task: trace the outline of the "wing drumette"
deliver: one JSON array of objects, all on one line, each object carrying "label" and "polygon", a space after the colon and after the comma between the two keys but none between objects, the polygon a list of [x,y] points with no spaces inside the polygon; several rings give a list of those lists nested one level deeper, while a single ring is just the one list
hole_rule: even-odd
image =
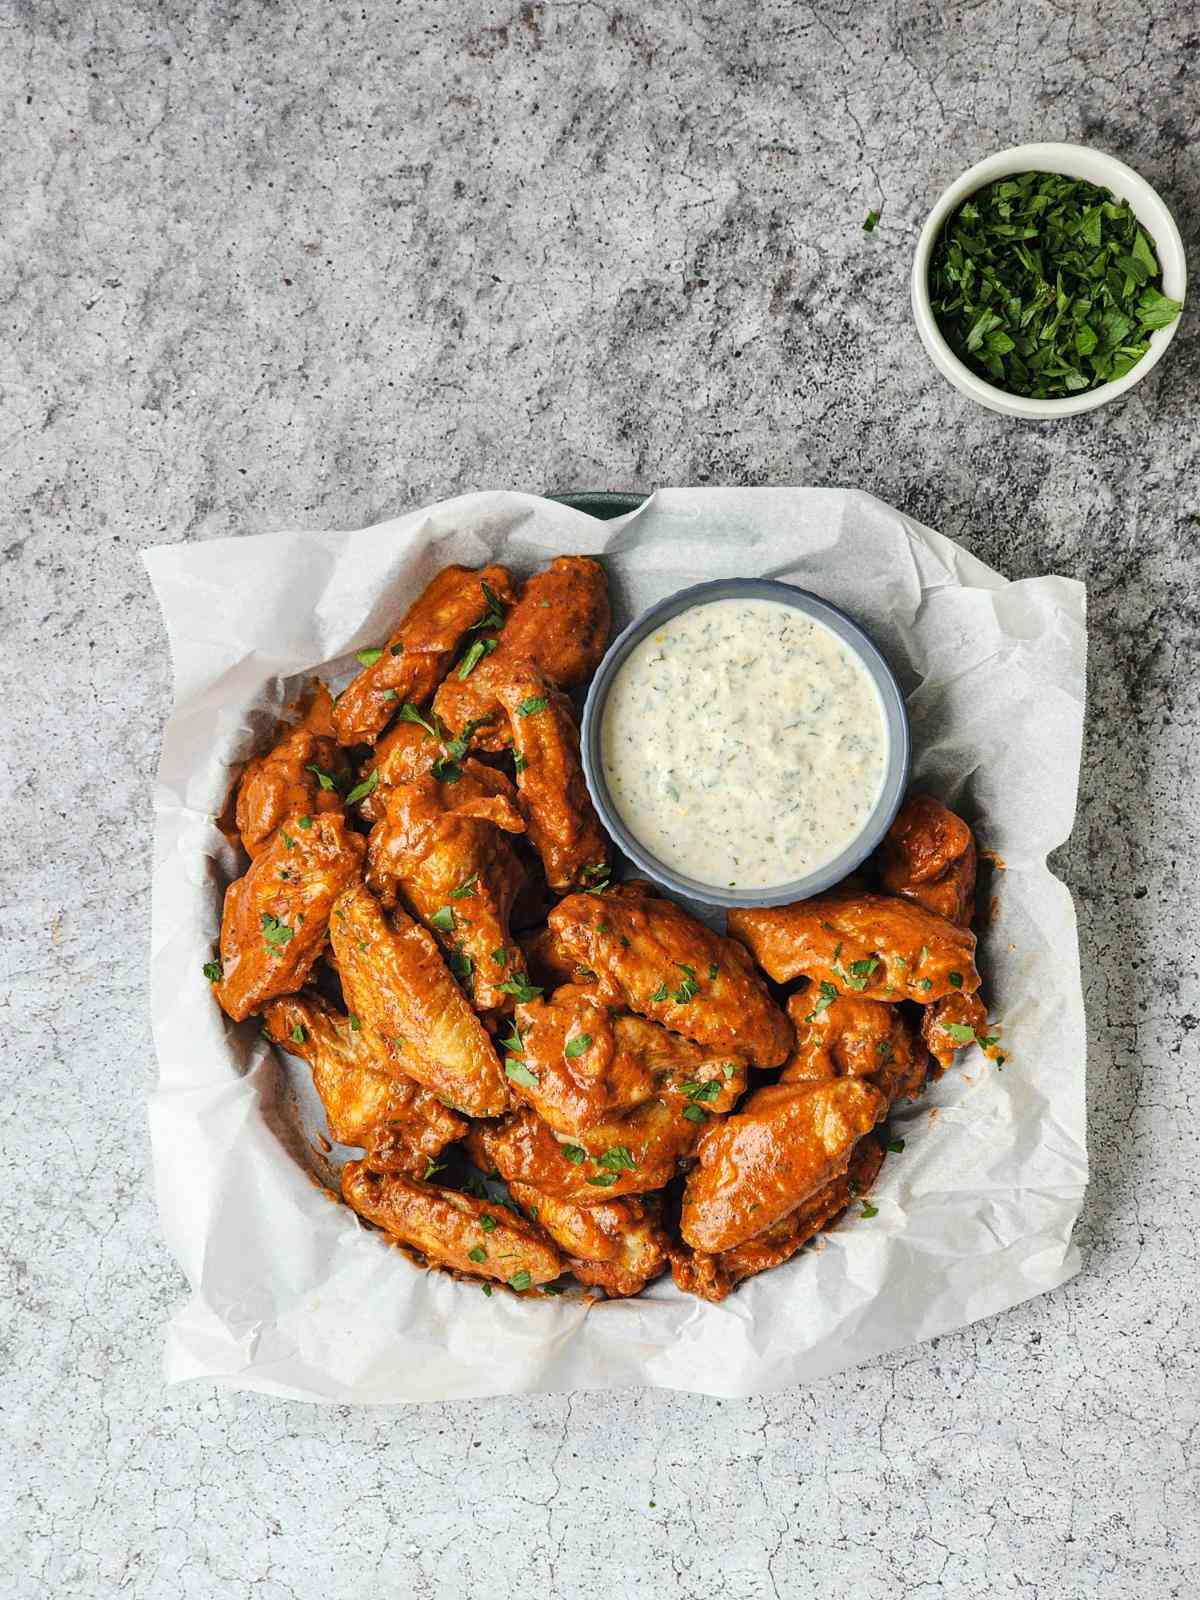
[{"label": "wing drumette", "polygon": [[304,719],[297,725],[284,731],[272,750],[249,762],[240,777],[236,806],[236,825],[244,848],[252,859],[262,850],[280,825],[291,819],[323,813],[345,813],[339,785],[343,786],[349,766],[332,733],[332,701],[327,688],[318,682]]}]

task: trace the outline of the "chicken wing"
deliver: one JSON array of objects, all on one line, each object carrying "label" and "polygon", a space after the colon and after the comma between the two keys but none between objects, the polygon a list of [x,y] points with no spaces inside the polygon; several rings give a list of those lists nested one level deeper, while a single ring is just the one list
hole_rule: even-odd
[{"label": "chicken wing", "polygon": [[586,893],[568,896],[551,912],[548,922],[556,941],[578,965],[596,974],[602,994],[713,1051],[737,1054],[759,1067],[779,1066],[793,1044],[793,1029],[772,999],[742,946],[714,933],[672,901],[632,891],[618,893]]},{"label": "chicken wing", "polygon": [[[816,1082],[844,1076],[862,1077],[875,1085],[890,1105],[899,1097],[915,1098],[924,1084],[928,1069],[928,1052],[902,1013],[893,1005],[843,995],[819,1011],[814,1011],[811,990],[790,996],[787,1009],[796,1029],[796,1047],[780,1075],[780,1082]],[[937,1007],[926,1009],[925,1018]]]},{"label": "chicken wing", "polygon": [[366,841],[348,829],[344,815],[326,813],[298,818],[295,834],[281,825],[255,857],[247,873],[226,889],[220,939],[221,975],[213,990],[219,1003],[230,1017],[240,1022],[275,997],[300,990],[327,942],[330,911],[338,895],[360,876]]},{"label": "chicken wing", "polygon": [[509,746],[512,734],[496,692],[510,679],[514,662],[529,662],[554,688],[566,690],[586,683],[600,661],[607,643],[611,619],[606,576],[598,563],[584,556],[558,557],[548,569],[530,578],[500,631],[482,635],[496,644],[495,650],[464,676],[461,668],[439,687],[434,708],[451,729],[461,730],[472,724],[472,739],[478,748],[495,753]]},{"label": "chicken wing", "polygon": [[653,1278],[661,1274],[667,1264],[668,1240],[653,1205],[630,1197],[583,1207],[554,1198],[524,1184],[510,1185],[512,1196],[531,1218],[537,1221],[567,1255],[567,1267],[581,1283],[604,1288],[609,1297],[627,1297],[636,1294]]},{"label": "chicken wing", "polygon": [[975,935],[909,900],[864,892],[832,893],[778,907],[731,910],[728,916],[729,933],[746,945],[762,969],[778,983],[805,976],[815,984],[814,1006],[830,1004],[841,992],[852,992],[877,1000],[910,999],[926,1005],[956,990],[972,994],[981,982],[974,963]]},{"label": "chicken wing", "polygon": [[407,1048],[404,1067],[411,1075],[449,1103],[473,1116],[497,1116],[509,1102],[504,1077],[488,1034],[445,965],[432,935],[397,909],[388,919],[377,901],[360,881],[345,890],[332,909],[331,938],[345,998],[353,1014],[388,1042],[402,1041]]},{"label": "chicken wing", "polygon": [[694,1104],[715,1115],[730,1109],[745,1087],[745,1068],[740,1058],[720,1058],[640,1017],[614,1016],[593,987],[565,985],[548,1000],[535,999],[518,1006],[506,1066],[514,1097],[526,1100],[555,1132],[573,1135],[609,1122],[657,1096],[682,1106]]},{"label": "chicken wing", "polygon": [[345,755],[332,736],[331,720],[332,704],[328,689],[318,682],[303,721],[284,732],[269,752],[248,762],[241,776],[237,791],[236,826],[244,848],[253,860],[284,821],[327,812],[343,814],[344,806],[340,791],[349,770]]},{"label": "chicken wing", "polygon": [[941,1070],[952,1066],[956,1051],[978,1042],[986,1055],[1003,1063],[1005,1057],[997,1048],[998,1040],[988,1033],[987,1009],[978,994],[953,993],[929,1007],[922,1018],[921,1031],[929,1052]]},{"label": "chicken wing", "polygon": [[420,1252],[428,1264],[506,1283],[519,1290],[551,1281],[562,1273],[566,1262],[540,1226],[497,1202],[481,1200],[458,1191],[416,1181],[402,1175],[386,1175],[373,1171],[365,1161],[348,1163],[342,1173],[342,1196],[358,1214],[384,1230],[389,1236]]},{"label": "chicken wing", "polygon": [[369,840],[367,883],[385,907],[395,905],[400,894],[442,944],[454,964],[470,981],[476,1006],[487,1011],[509,1003],[514,973],[523,965],[523,957],[510,932],[510,913],[525,873],[504,832],[519,833],[525,828],[511,785],[505,775],[469,760],[455,783],[441,782],[431,773],[389,791],[384,816],[375,824]]},{"label": "chicken wing", "polygon": [[883,1148],[875,1137],[867,1134],[855,1147],[846,1172],[832,1180],[780,1221],[741,1244],[716,1254],[692,1250],[682,1243],[670,1249],[673,1279],[680,1290],[717,1303],[744,1279],[784,1263],[819,1232],[828,1227],[847,1208],[852,1199],[867,1194],[883,1162]]},{"label": "chicken wing", "polygon": [[338,740],[342,745],[373,743],[405,702],[422,707],[432,696],[467,633],[486,624],[499,606],[510,604],[514,596],[508,572],[498,565],[473,570],[451,565],[437,574],[410,608],[377,657],[354,678],[338,698],[333,714]]},{"label": "chicken wing", "polygon": [[384,812],[388,795],[396,786],[414,781],[429,772],[437,762],[447,759],[445,744],[430,724],[400,720],[382,736],[371,755],[362,765],[359,774],[360,783],[373,786],[360,803],[360,814],[370,823],[377,822]]},{"label": "chicken wing", "polygon": [[910,899],[950,921],[968,926],[972,920],[977,864],[975,838],[968,824],[933,797],[920,793],[908,796],[884,840],[882,882],[889,893]]},{"label": "chicken wing", "polygon": [[[408,1053],[388,1044],[357,1018],[341,1013],[317,993],[307,992],[273,1001],[263,1011],[267,1035],[283,1049],[306,1060],[312,1069],[313,1082],[324,1107],[331,1138],[341,1145],[365,1147],[372,1143],[372,1165],[420,1176],[447,1145],[463,1137],[468,1128],[465,1119],[448,1109],[432,1092],[400,1072]],[[386,1158],[377,1137],[386,1133]]]},{"label": "chicken wing", "polygon": [[498,687],[497,696],[511,724],[520,808],[527,821],[529,837],[542,863],[549,888],[560,894],[605,877],[610,845],[588,795],[580,756],[579,729],[569,700],[526,664],[518,663],[514,677]]},{"label": "chicken wing", "polygon": [[685,1186],[680,1223],[682,1238],[693,1248],[716,1254],[744,1242],[782,1219],[846,1169],[855,1144],[887,1111],[884,1095],[862,1078],[846,1077],[813,1084],[775,1084],[755,1091],[740,1113],[710,1124],[697,1146],[698,1165],[690,1172]]},{"label": "chicken wing", "polygon": [[558,1138],[530,1107],[519,1109],[498,1123],[473,1122],[465,1146],[480,1170],[499,1173],[507,1182],[527,1183],[549,1195],[585,1206],[627,1194],[644,1193],[664,1186],[674,1175],[678,1161],[690,1154],[708,1118],[702,1111],[698,1122],[661,1098],[646,1102],[625,1117],[579,1133],[574,1141]]}]

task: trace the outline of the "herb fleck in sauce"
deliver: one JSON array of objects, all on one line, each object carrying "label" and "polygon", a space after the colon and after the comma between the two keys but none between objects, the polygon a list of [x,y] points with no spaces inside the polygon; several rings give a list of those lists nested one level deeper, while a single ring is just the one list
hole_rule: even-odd
[{"label": "herb fleck in sauce", "polygon": [[635,647],[617,673],[608,697],[601,730],[601,758],[613,805],[634,837],[663,864],[702,883],[750,889],[781,886],[834,860],[862,830],[875,807],[886,775],[889,740],[882,704],[872,678],[856,654],[825,626],[776,601],[730,599],[697,606],[674,617]]}]

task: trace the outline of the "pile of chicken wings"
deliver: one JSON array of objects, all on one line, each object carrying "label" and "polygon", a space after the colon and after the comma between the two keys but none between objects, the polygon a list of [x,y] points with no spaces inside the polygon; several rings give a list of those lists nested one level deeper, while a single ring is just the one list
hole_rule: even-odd
[{"label": "pile of chicken wings", "polygon": [[272,1041],[309,1064],[333,1142],[363,1152],[341,1170],[342,1197],[359,1215],[423,1263],[518,1291],[560,1292],[565,1274],[610,1296],[631,1296],[669,1267],[679,1288],[718,1301],[744,1278],[785,1261],[870,1189],[886,1153],[880,1130],[897,1098],[912,1098],[970,1042],[996,1057],[974,958],[975,843],[969,826],[930,796],[909,797],[867,879],[792,906],[730,913],[724,938],[644,883],[613,879],[609,844],[584,787],[572,691],[585,686],[607,646],[611,613],[603,568],[586,557],[562,557],[521,585],[501,566],[439,570],[384,644],[358,652],[362,669],[336,699],[315,683],[297,721],[241,773],[230,823],[250,863],[226,892],[218,958],[204,968],[218,1003],[235,1022],[259,1014]]}]

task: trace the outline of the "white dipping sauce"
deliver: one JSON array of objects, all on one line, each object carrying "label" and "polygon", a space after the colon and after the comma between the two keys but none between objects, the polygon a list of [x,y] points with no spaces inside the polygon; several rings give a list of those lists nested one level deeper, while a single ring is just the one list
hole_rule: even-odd
[{"label": "white dipping sauce", "polygon": [[784,885],[834,860],[863,829],[879,798],[887,770],[890,738],[879,692],[863,661],[828,628],[792,607],[770,600],[725,599],[695,606],[667,621],[634,648],[613,678],[601,725],[601,759],[612,802],[631,834],[662,864],[701,883],[757,890]]}]

